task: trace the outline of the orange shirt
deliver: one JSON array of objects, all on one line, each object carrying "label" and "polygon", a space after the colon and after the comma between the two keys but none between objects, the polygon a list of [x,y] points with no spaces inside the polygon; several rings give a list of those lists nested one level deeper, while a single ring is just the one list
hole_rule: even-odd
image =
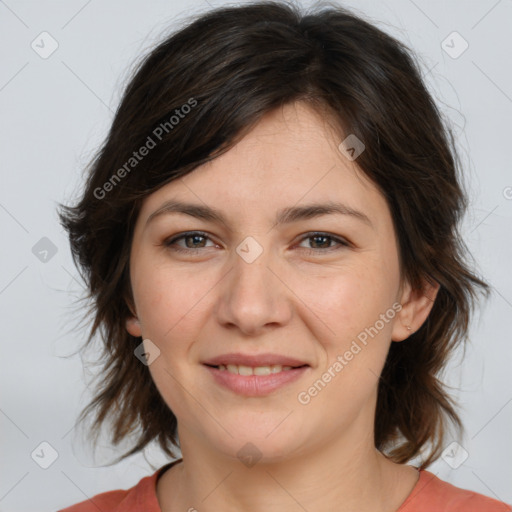
[{"label": "orange shirt", "polygon": [[[512,512],[512,506],[505,503],[474,492],[456,487],[438,478],[427,470],[420,470],[419,480],[408,497],[396,512]],[[90,499],[61,510],[57,512],[161,512],[156,493],[156,483],[160,474],[182,459],[178,460],[164,466],[153,474],[142,479],[133,487],[127,490],[116,490],[99,494]]]}]

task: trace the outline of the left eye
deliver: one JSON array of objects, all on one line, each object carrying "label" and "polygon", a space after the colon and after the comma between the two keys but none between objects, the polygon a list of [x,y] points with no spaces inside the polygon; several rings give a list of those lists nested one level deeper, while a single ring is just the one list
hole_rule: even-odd
[{"label": "left eye", "polygon": [[[199,243],[199,239],[207,240],[211,240],[205,233],[199,232],[190,232],[178,236],[164,242],[164,245],[171,248],[176,251],[181,252],[186,252],[200,249],[205,246],[202,245],[193,245]],[[185,240],[186,248],[175,246],[176,242],[181,240]],[[189,245],[188,241],[191,241]]]},{"label": "left eye", "polygon": [[348,247],[349,243],[342,239],[338,237],[329,234],[323,233],[310,233],[302,239],[302,241],[313,240],[313,244],[321,247],[308,248],[304,248],[308,251],[313,252],[317,252],[322,249],[332,250],[333,249],[338,249],[341,247],[335,247],[330,244],[333,242],[343,247]]},{"label": "left eye", "polygon": [[[200,232],[188,232],[165,241],[164,245],[174,251],[181,252],[185,252],[198,251],[203,248],[207,248],[205,242],[209,241],[215,244],[206,233]],[[325,252],[329,250],[336,250],[350,245],[347,241],[336,236],[325,233],[309,233],[301,239],[301,243],[308,240],[310,241],[310,245],[315,245],[318,247],[310,247],[298,246],[309,252]],[[185,247],[177,245],[178,241],[185,241]]]}]

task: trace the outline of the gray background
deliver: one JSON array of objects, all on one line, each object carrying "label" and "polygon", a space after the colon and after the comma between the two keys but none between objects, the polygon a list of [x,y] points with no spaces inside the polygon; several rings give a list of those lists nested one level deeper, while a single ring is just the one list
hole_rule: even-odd
[{"label": "gray background", "polygon": [[[83,290],[72,262],[67,240],[56,218],[56,203],[73,200],[83,169],[106,134],[133,62],[171,29],[176,20],[224,4],[220,1],[153,1],[117,0],[23,1],[0,1],[0,56],[1,159],[0,218],[1,237],[0,302],[2,356],[0,422],[2,437],[2,467],[0,475],[0,511],[51,511],[106,490],[129,487],[166,460],[154,449],[112,467],[96,467],[116,455],[105,445],[94,458],[74,426],[79,411],[90,395],[87,385],[92,370],[84,370],[80,356],[72,354],[85,337],[85,331],[75,328],[77,318],[71,303]],[[461,449],[449,465],[443,458],[428,469],[451,483],[512,503],[511,440],[512,408],[510,319],[512,315],[512,277],[509,264],[512,260],[512,176],[510,162],[510,119],[512,112],[512,1],[369,0],[344,2],[373,20],[380,27],[409,44],[420,55],[427,84],[446,115],[454,125],[466,173],[471,203],[462,231],[479,267],[495,291],[471,327],[471,341],[462,365],[460,358],[452,360],[446,377],[459,401],[466,432],[462,446],[469,456],[461,465]],[[58,44],[57,50],[45,59],[31,47],[32,41],[40,53],[51,49],[51,39],[39,35],[46,30]],[[455,55],[463,49],[464,40],[450,34],[455,31],[468,43],[468,49],[453,59],[442,46]],[[58,457],[46,470],[39,466],[52,462],[52,448]]]}]

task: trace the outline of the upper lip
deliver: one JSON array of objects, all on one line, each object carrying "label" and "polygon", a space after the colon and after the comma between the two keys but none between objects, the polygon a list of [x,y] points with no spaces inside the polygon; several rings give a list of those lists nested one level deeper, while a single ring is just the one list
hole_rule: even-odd
[{"label": "upper lip", "polygon": [[214,366],[225,365],[229,364],[236,365],[242,365],[251,367],[276,365],[297,367],[306,365],[308,364],[295,358],[277,354],[267,353],[254,355],[237,353],[228,353],[208,359],[202,363],[204,364]]}]

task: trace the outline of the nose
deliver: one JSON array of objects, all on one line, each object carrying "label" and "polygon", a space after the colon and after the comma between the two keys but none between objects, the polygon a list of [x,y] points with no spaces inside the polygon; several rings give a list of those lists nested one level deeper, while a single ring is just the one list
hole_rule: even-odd
[{"label": "nose", "polygon": [[239,251],[233,255],[233,266],[220,283],[219,293],[215,309],[218,322],[228,328],[236,328],[246,335],[255,336],[275,327],[287,325],[292,316],[292,298],[293,294],[286,285],[284,276],[279,273],[280,265],[268,250],[263,250],[253,261],[250,253],[244,253],[242,245]]}]

